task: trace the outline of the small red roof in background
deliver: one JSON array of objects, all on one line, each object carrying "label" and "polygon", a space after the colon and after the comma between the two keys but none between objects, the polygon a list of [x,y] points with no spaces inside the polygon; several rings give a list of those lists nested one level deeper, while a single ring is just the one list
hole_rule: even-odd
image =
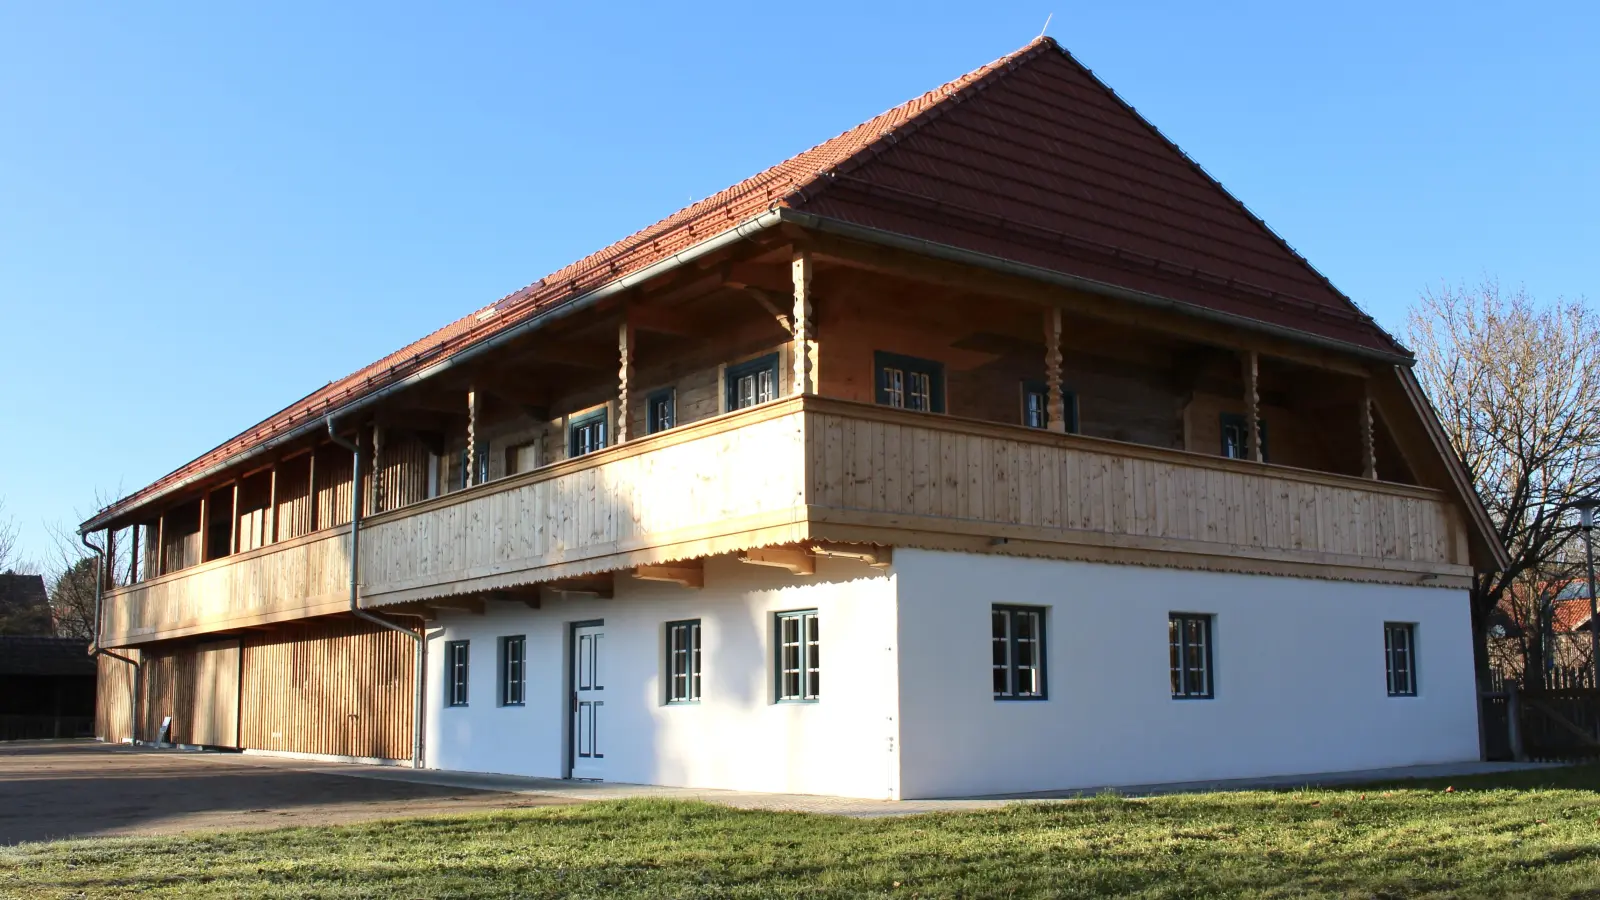
[{"label": "small red roof in background", "polygon": [[631,235],[314,392],[190,463],[102,511],[98,517],[130,507],[151,495],[522,321],[780,206],[1005,258],[1387,352],[1405,354],[1405,350],[1209,176],[1047,36],[935,89]]}]

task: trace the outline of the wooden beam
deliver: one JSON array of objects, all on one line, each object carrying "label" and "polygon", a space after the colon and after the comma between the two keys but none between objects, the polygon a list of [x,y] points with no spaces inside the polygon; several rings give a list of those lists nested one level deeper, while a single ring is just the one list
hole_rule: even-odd
[{"label": "wooden beam", "polygon": [[618,395],[619,405],[615,430],[617,444],[626,443],[629,438],[628,429],[630,402],[629,390],[634,377],[636,338],[631,317],[624,317],[618,330],[619,369],[618,376],[619,382]]},{"label": "wooden beam", "polygon": [[1377,480],[1373,407],[1373,403],[1370,380],[1364,380],[1362,390],[1362,395],[1359,401],[1358,416],[1358,424],[1362,456],[1362,465],[1363,477],[1372,480]]},{"label": "wooden beam", "polygon": [[756,565],[783,568],[795,575],[815,575],[815,559],[801,546],[780,546],[749,550],[738,557],[740,562]]},{"label": "wooden beam", "polygon": [[671,335],[677,337],[698,339],[704,336],[703,331],[670,311],[659,307],[630,306],[626,313],[625,323],[636,330]]},{"label": "wooden beam", "polygon": [[740,282],[727,282],[728,286],[742,291],[753,298],[777,323],[787,333],[793,334],[793,326],[790,316],[780,308],[780,295],[761,287]]},{"label": "wooden beam", "polygon": [[702,588],[704,584],[703,563],[699,560],[679,562],[667,565],[656,565],[638,566],[632,572],[633,577],[640,580],[672,582],[688,588]]},{"label": "wooden beam", "polygon": [[1262,454],[1259,407],[1259,353],[1254,350],[1247,350],[1242,354],[1243,368],[1244,398],[1246,425],[1247,458],[1257,462],[1264,462],[1264,454]]},{"label": "wooden beam", "polygon": [[426,601],[426,605],[431,607],[466,611],[480,616],[485,613],[486,605],[485,601],[481,596],[467,596],[438,598]]},{"label": "wooden beam", "polygon": [[1062,321],[1061,310],[1055,306],[1045,310],[1045,330],[1046,348],[1045,363],[1047,398],[1046,418],[1048,430],[1059,433],[1066,433],[1066,411],[1062,383],[1062,370],[1063,356],[1061,348]]},{"label": "wooden beam", "polygon": [[164,511],[157,519],[156,552],[156,557],[154,565],[155,574],[157,578],[165,572],[165,561],[164,526],[166,515]]},{"label": "wooden beam", "polygon": [[808,251],[795,251],[791,264],[794,289],[792,329],[794,353],[793,394],[815,395],[816,391],[813,354],[816,345],[814,325],[812,320],[813,304],[811,293],[811,284],[814,272],[812,259]]},{"label": "wooden beam", "polygon": [[873,568],[884,569],[892,565],[892,547],[867,544],[851,544],[825,542],[813,544],[810,548],[811,553],[818,557],[826,557],[858,560]]},{"label": "wooden beam", "polygon": [[308,491],[307,510],[308,520],[306,533],[318,530],[317,506],[316,469],[315,465],[317,456],[316,449],[312,449],[308,461]]},{"label": "wooden beam", "polygon": [[203,488],[199,502],[199,514],[198,563],[204,563],[207,559],[209,523],[209,498],[211,491]]},{"label": "wooden beam", "polygon": [[99,575],[104,590],[109,590],[115,587],[116,571],[116,553],[115,530],[107,526],[105,530],[104,550],[105,558]]},{"label": "wooden beam", "polygon": [[140,533],[141,525],[136,522],[130,526],[130,563],[128,583],[133,584],[143,581],[139,568],[141,553]]}]

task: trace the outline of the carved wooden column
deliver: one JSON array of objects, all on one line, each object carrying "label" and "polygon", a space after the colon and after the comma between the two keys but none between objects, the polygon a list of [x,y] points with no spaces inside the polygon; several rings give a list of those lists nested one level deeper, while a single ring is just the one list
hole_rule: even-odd
[{"label": "carved wooden column", "polygon": [[625,317],[619,327],[618,339],[619,355],[619,381],[618,400],[619,406],[615,428],[616,444],[625,443],[629,438],[630,398],[630,387],[633,377],[635,358],[636,335],[632,322]]},{"label": "carved wooden column", "polygon": [[1045,315],[1045,333],[1046,343],[1045,366],[1047,398],[1046,405],[1047,430],[1065,434],[1067,425],[1064,395],[1062,387],[1062,370],[1063,356],[1060,344],[1062,329],[1061,311],[1057,308],[1050,308]]},{"label": "carved wooden column", "polygon": [[1257,351],[1251,350],[1245,353],[1243,363],[1243,377],[1245,390],[1246,448],[1246,458],[1259,462],[1264,461],[1261,445],[1258,374],[1259,370],[1259,355]]},{"label": "carved wooden column", "polygon": [[1358,422],[1361,445],[1363,478],[1377,480],[1375,451],[1374,416],[1370,382],[1364,380],[1362,397],[1359,402]]},{"label": "carved wooden column", "polygon": [[793,371],[793,394],[817,394],[814,371],[815,327],[812,320],[813,310],[810,288],[813,275],[813,264],[810,255],[803,251],[797,251],[792,258],[792,271],[794,291],[794,303],[792,323],[794,366]]},{"label": "carved wooden column", "polygon": [[467,394],[468,414],[466,465],[463,482],[463,487],[471,487],[477,483],[476,479],[479,465],[478,456],[479,451],[477,438],[480,401],[478,393],[474,387],[469,389]]},{"label": "carved wooden column", "polygon": [[372,431],[372,460],[371,493],[368,509],[369,514],[382,513],[385,507],[383,454],[385,431],[382,426],[374,424]]}]

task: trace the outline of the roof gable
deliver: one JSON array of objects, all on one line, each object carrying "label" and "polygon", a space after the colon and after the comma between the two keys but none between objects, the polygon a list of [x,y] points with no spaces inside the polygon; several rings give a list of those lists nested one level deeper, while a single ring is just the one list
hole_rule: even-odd
[{"label": "roof gable", "polygon": [[790,205],[809,213],[967,249],[1386,352],[1405,353],[1397,343],[1244,206],[1065,51],[1045,37],[921,113],[896,134],[864,147],[810,185],[800,185]]}]

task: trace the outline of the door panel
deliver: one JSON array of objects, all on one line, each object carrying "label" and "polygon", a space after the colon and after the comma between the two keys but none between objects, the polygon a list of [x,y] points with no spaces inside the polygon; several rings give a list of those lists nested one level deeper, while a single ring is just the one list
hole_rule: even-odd
[{"label": "door panel", "polygon": [[600,779],[604,777],[605,718],[604,711],[604,627],[599,624],[587,624],[574,627],[572,641],[571,778]]}]

